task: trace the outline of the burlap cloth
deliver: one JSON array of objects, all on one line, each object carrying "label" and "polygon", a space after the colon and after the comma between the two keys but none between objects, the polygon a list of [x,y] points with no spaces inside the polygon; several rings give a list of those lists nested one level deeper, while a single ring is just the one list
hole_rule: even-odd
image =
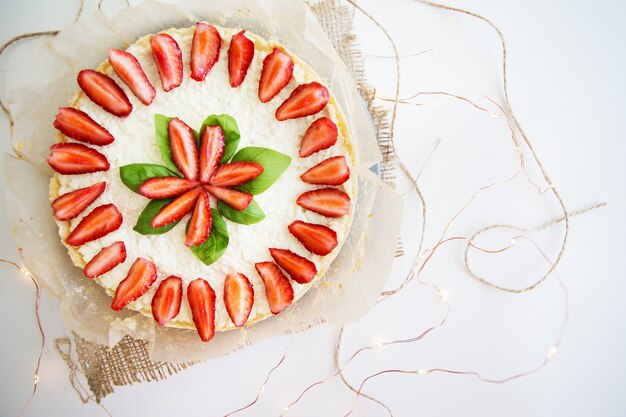
[{"label": "burlap cloth", "polygon": [[[114,392],[114,387],[165,379],[169,376],[195,364],[195,362],[178,364],[163,362],[154,362],[149,359],[148,342],[126,336],[112,348],[87,341],[74,333],[71,337],[59,338],[55,340],[55,348],[69,368],[69,380],[83,402],[93,399],[98,402],[106,396]],[[393,187],[395,182],[395,173],[390,141],[390,129],[387,110],[374,104],[374,88],[367,84],[364,77],[363,58],[353,31],[353,9],[343,6],[336,0],[324,0],[317,2],[310,2],[309,6],[358,84],[358,88],[372,118],[383,159],[379,166],[379,174],[382,180]],[[403,254],[402,245],[399,240],[396,251],[396,257]],[[87,382],[89,392],[81,383],[82,376]]]}]

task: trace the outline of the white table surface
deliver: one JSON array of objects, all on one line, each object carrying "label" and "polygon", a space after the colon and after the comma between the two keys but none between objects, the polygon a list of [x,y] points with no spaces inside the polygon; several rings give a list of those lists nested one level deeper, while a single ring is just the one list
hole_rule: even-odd
[{"label": "white table surface", "polygon": [[[483,1],[454,0],[451,4],[469,8],[494,20],[504,32],[509,45],[512,104],[571,211],[597,201],[607,201],[609,206],[571,221],[571,240],[558,271],[570,293],[570,317],[559,352],[542,372],[502,385],[490,385],[468,376],[433,375],[423,376],[389,375],[373,380],[365,389],[389,405],[395,415],[492,416],[617,416],[626,413],[625,305],[626,281],[623,264],[626,224],[624,152],[626,140],[623,124],[626,91],[624,50],[626,3],[613,0]],[[419,342],[366,353],[349,366],[346,374],[355,383],[373,372],[387,368],[418,369],[436,367],[480,370],[485,376],[498,378],[535,368],[555,340],[563,311],[563,298],[555,275],[532,294],[512,296],[482,287],[462,272],[462,244],[447,245],[424,272],[424,279],[435,281],[447,290],[452,308],[449,322]],[[400,110],[396,135],[400,154],[416,174],[438,138],[441,143],[420,179],[430,210],[426,245],[432,246],[447,221],[477,187],[512,171],[510,139],[502,122],[459,104],[442,106],[407,107]],[[500,58],[496,34],[474,19],[434,10],[409,0],[361,0],[361,4],[385,24],[404,56],[432,48],[423,56],[403,58],[402,96],[421,91],[445,91],[466,95],[481,93],[500,98]],[[102,402],[113,416],[195,416],[222,415],[252,400],[266,373],[280,356],[291,337],[285,335],[221,359],[203,363],[164,381],[119,388]],[[30,393],[39,337],[33,314],[33,290],[29,281],[7,266],[0,266],[0,416],[14,416]],[[314,328],[295,343],[283,367],[274,375],[256,407],[244,415],[276,415],[310,383],[331,374],[335,327]],[[414,283],[407,291],[375,308],[363,321],[346,329],[345,352],[351,351],[364,344],[416,335],[441,318],[442,309],[432,291]],[[58,301],[44,293],[40,312],[47,337],[38,392],[24,416],[105,416],[104,411],[92,403],[82,404],[67,381],[68,370],[53,348],[53,340],[69,333],[61,321]],[[490,222],[515,219],[530,226],[560,213],[550,196],[535,201],[529,187],[522,185],[487,195],[454,226],[452,233],[467,234]],[[79,1],[55,0],[1,1],[0,39],[5,40],[18,33],[64,27],[73,20]],[[289,414],[297,416],[342,415],[350,409],[355,396],[335,379],[313,390]],[[383,97],[392,95],[394,65],[387,59],[366,58],[367,75]],[[389,54],[388,44],[366,19],[357,15],[356,31],[365,54]],[[408,196],[404,237],[407,253],[415,250],[418,213],[415,198]],[[18,255],[6,221],[4,205],[0,205],[0,255],[17,261]],[[513,285],[531,281],[546,265],[534,260],[500,281]],[[384,409],[361,398],[353,415],[385,416]],[[553,256],[558,245],[558,233],[545,234],[542,246]],[[10,150],[6,119],[1,118],[2,153]],[[395,268],[392,280],[398,283],[406,269],[407,256]],[[508,265],[488,266],[480,258],[476,269],[492,273]],[[438,98],[429,98],[424,101],[451,102]]]}]

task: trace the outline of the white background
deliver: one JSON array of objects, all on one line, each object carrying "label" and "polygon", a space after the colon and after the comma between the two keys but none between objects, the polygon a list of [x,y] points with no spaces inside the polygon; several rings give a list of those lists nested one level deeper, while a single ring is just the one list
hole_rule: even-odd
[{"label": "white background", "polygon": [[[416,343],[364,353],[347,368],[347,377],[356,384],[371,373],[387,368],[414,369],[438,367],[480,371],[485,377],[501,378],[536,367],[557,338],[565,304],[557,279],[561,276],[570,293],[570,317],[559,352],[542,372],[502,385],[487,384],[469,376],[433,375],[387,375],[373,380],[365,390],[387,403],[395,415],[492,416],[617,416],[626,413],[625,305],[626,279],[623,265],[626,225],[624,153],[626,149],[623,124],[626,88],[624,51],[626,4],[620,1],[452,1],[490,18],[503,30],[509,45],[512,105],[571,211],[602,200],[609,206],[572,220],[570,242],[558,272],[534,292],[526,295],[506,295],[480,285],[462,271],[462,243],[445,245],[425,270],[422,277],[446,288],[452,308],[448,323]],[[427,97],[420,101],[445,105],[401,108],[395,135],[400,154],[416,175],[437,140],[441,142],[420,178],[429,209],[425,246],[432,247],[447,221],[478,187],[506,177],[516,169],[511,141],[501,118],[492,118],[468,106],[440,97]],[[395,39],[403,56],[429,49],[427,53],[402,59],[402,97],[421,91],[446,91],[479,99],[478,93],[501,99],[499,43],[494,31],[474,19],[435,10],[408,0],[362,0],[360,4],[378,18]],[[165,381],[119,388],[102,402],[113,416],[222,415],[251,401],[269,369],[278,361],[292,336],[281,336],[222,359],[203,363]],[[30,393],[39,337],[33,314],[32,284],[8,266],[0,266],[0,416],[15,416]],[[343,359],[359,346],[416,335],[441,319],[443,310],[432,290],[414,282],[406,291],[381,304],[357,324],[347,328]],[[332,355],[337,329],[323,326],[310,331],[295,342],[283,366],[274,375],[256,407],[245,415],[276,415],[308,385],[333,373]],[[53,339],[69,334],[61,321],[57,300],[43,294],[41,312],[47,339],[38,392],[25,416],[105,416],[104,411],[92,403],[83,405],[68,383],[66,367],[54,350]],[[452,226],[451,235],[466,235],[493,222],[515,222],[529,227],[560,214],[550,194],[540,197],[521,180],[487,193]],[[79,2],[58,0],[1,1],[0,38],[4,41],[19,33],[65,27],[74,19]],[[519,286],[530,283],[545,270],[545,263],[524,247],[515,257],[488,258],[476,255],[476,269],[506,285]],[[335,379],[312,390],[288,415],[345,415],[355,396]],[[414,196],[407,195],[403,237],[408,255],[396,265],[390,285],[400,282],[417,241],[420,209]],[[387,59],[370,57],[365,60],[367,75],[382,97],[393,95],[393,63]],[[365,55],[387,55],[391,52],[385,39],[364,17],[357,14],[356,32]],[[0,205],[0,253],[3,258],[19,259],[6,219],[4,205]],[[534,236],[552,257],[556,251],[563,228]],[[360,398],[354,415],[385,416],[384,408]],[[9,153],[8,126],[3,117],[1,151]],[[531,177],[539,180],[537,170],[530,168]],[[504,241],[491,240],[494,248]]]}]

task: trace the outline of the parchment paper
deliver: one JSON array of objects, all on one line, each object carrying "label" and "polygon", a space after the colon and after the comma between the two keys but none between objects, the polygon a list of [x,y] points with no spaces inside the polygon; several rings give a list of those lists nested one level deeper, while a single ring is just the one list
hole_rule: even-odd
[{"label": "parchment paper", "polygon": [[[63,317],[68,327],[87,340],[111,346],[127,335],[149,341],[152,348],[151,359],[177,363],[217,357],[281,333],[298,331],[322,322],[341,324],[358,320],[373,306],[389,274],[401,221],[402,199],[368,169],[382,159],[370,120],[354,81],[306,4],[299,0],[260,0],[230,1],[180,0],[177,5],[145,1],[140,6],[122,10],[110,18],[100,12],[84,17],[51,40],[39,40],[33,43],[24,74],[11,82],[8,104],[14,118],[13,146],[19,158],[5,155],[5,173],[8,186],[5,193],[11,225],[25,264],[51,292],[61,298]],[[157,327],[152,320],[132,311],[113,312],[110,308],[111,300],[97,284],[83,277],[81,270],[73,266],[59,239],[49,206],[48,183],[52,172],[45,161],[55,134],[52,122],[59,106],[66,105],[77,89],[76,74],[83,68],[95,68],[107,55],[108,47],[123,48],[143,35],[172,27],[191,26],[196,20],[204,20],[224,26],[244,27],[268,39],[282,43],[310,64],[335,95],[344,112],[357,149],[359,192],[352,229],[343,249],[324,278],[300,300],[280,314],[245,329],[218,333],[210,343],[202,343],[195,332]]]}]

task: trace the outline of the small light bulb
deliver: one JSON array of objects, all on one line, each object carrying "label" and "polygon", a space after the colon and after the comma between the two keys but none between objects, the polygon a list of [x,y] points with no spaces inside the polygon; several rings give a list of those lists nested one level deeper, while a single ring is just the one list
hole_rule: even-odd
[{"label": "small light bulb", "polygon": [[511,245],[515,245],[516,244],[516,240],[515,239],[511,239],[510,242]]},{"label": "small light bulb", "polygon": [[552,346],[548,351],[546,355],[547,358],[550,359],[555,356],[558,351],[557,347],[556,346]]},{"label": "small light bulb", "polygon": [[429,372],[425,371],[427,370],[421,369],[417,371],[417,374],[420,375],[425,375]]},{"label": "small light bulb", "polygon": [[438,294],[442,301],[447,301],[448,299],[448,294],[446,290],[441,289]]},{"label": "small light bulb", "polygon": [[384,343],[384,340],[380,338],[376,338],[378,339],[373,340],[371,347],[375,349],[382,347],[383,347]]},{"label": "small light bulb", "polygon": [[36,374],[34,376],[34,384],[37,385],[39,381],[39,376],[40,375]]},{"label": "small light bulb", "polygon": [[265,389],[265,385],[262,385],[259,391],[259,393],[263,393]]}]

